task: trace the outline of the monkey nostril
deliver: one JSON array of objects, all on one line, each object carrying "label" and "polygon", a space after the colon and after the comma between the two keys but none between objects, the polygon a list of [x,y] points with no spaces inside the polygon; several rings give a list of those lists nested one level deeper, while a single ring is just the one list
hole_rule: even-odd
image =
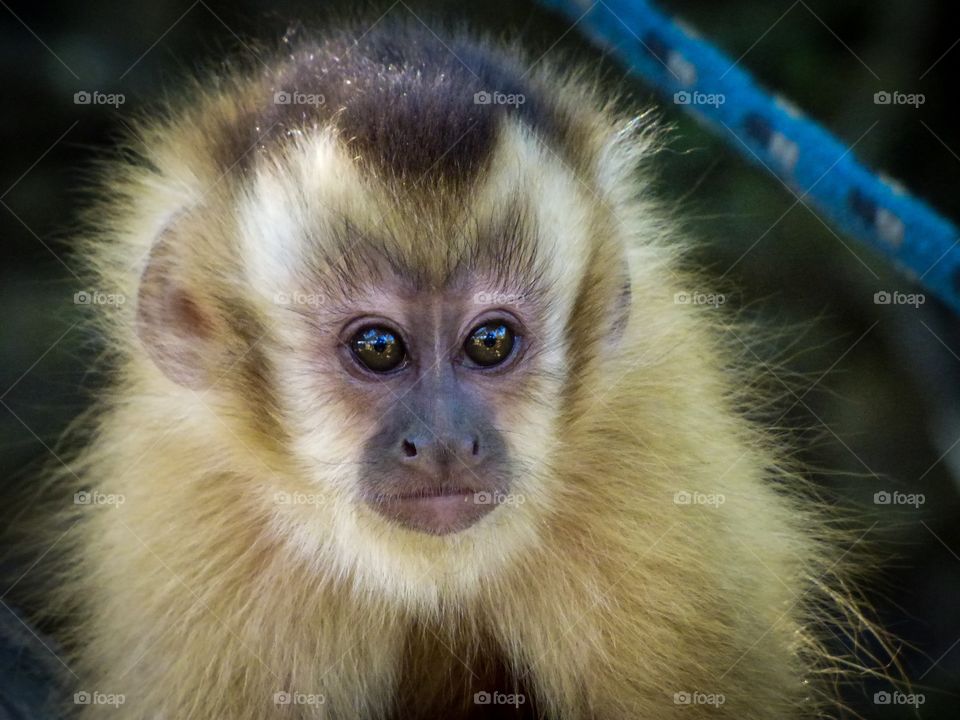
[{"label": "monkey nostril", "polygon": [[402,444],[402,448],[405,456],[409,458],[416,457],[418,453],[417,454],[417,449],[415,444],[407,440],[403,440]]},{"label": "monkey nostril", "polygon": [[480,452],[480,447],[478,439],[474,438],[472,445],[472,456],[478,456]]}]

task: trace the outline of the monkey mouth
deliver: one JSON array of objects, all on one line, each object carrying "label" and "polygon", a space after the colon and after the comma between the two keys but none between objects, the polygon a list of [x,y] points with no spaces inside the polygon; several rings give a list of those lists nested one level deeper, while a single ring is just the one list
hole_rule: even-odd
[{"label": "monkey mouth", "polygon": [[503,493],[498,489],[483,489],[465,486],[448,486],[441,485],[409,488],[392,492],[369,494],[364,499],[369,506],[385,518],[408,529],[434,535],[446,535],[462,531],[470,527],[497,507],[496,499]]}]

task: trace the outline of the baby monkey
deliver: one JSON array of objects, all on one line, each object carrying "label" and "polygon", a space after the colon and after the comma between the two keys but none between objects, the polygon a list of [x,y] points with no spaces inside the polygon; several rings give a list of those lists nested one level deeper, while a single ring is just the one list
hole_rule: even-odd
[{"label": "baby monkey", "polygon": [[70,641],[81,717],[147,720],[530,717],[573,720],[808,717],[823,711],[821,629],[838,551],[819,515],[782,468],[775,440],[740,412],[761,404],[749,375],[733,366],[738,332],[715,308],[678,301],[697,282],[679,266],[685,242],[651,194],[644,163],[658,147],[658,132],[648,121],[628,118],[593,82],[488,42],[385,21],[366,33],[349,30],[287,40],[273,56],[199,84],[162,116],[142,122],[121,159],[110,164],[82,253],[98,290],[130,299],[98,310],[98,326],[110,351],[111,383],[95,412],[95,432],[64,475],[92,501],[77,506],[61,594],[78,627]]}]

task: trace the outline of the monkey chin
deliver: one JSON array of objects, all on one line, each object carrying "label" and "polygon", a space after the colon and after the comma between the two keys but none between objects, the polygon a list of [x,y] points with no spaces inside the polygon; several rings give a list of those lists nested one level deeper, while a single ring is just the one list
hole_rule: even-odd
[{"label": "monkey chin", "polygon": [[392,523],[413,531],[439,536],[448,535],[465,530],[497,508],[497,499],[504,495],[503,489],[495,488],[481,488],[461,485],[415,488],[388,494],[380,493],[367,495],[364,499],[375,511]]}]

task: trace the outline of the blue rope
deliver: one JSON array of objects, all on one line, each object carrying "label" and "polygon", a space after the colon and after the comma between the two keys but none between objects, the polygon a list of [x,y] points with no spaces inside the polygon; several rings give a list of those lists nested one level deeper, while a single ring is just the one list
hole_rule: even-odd
[{"label": "blue rope", "polygon": [[861,240],[882,253],[913,280],[918,281],[960,313],[960,234],[953,224],[901,188],[875,175],[856,160],[850,148],[784,101],[770,96],[743,70],[728,57],[643,0],[539,0],[542,4],[567,15],[599,45],[609,48],[642,77],[711,128],[754,163],[767,168],[843,232]]}]

